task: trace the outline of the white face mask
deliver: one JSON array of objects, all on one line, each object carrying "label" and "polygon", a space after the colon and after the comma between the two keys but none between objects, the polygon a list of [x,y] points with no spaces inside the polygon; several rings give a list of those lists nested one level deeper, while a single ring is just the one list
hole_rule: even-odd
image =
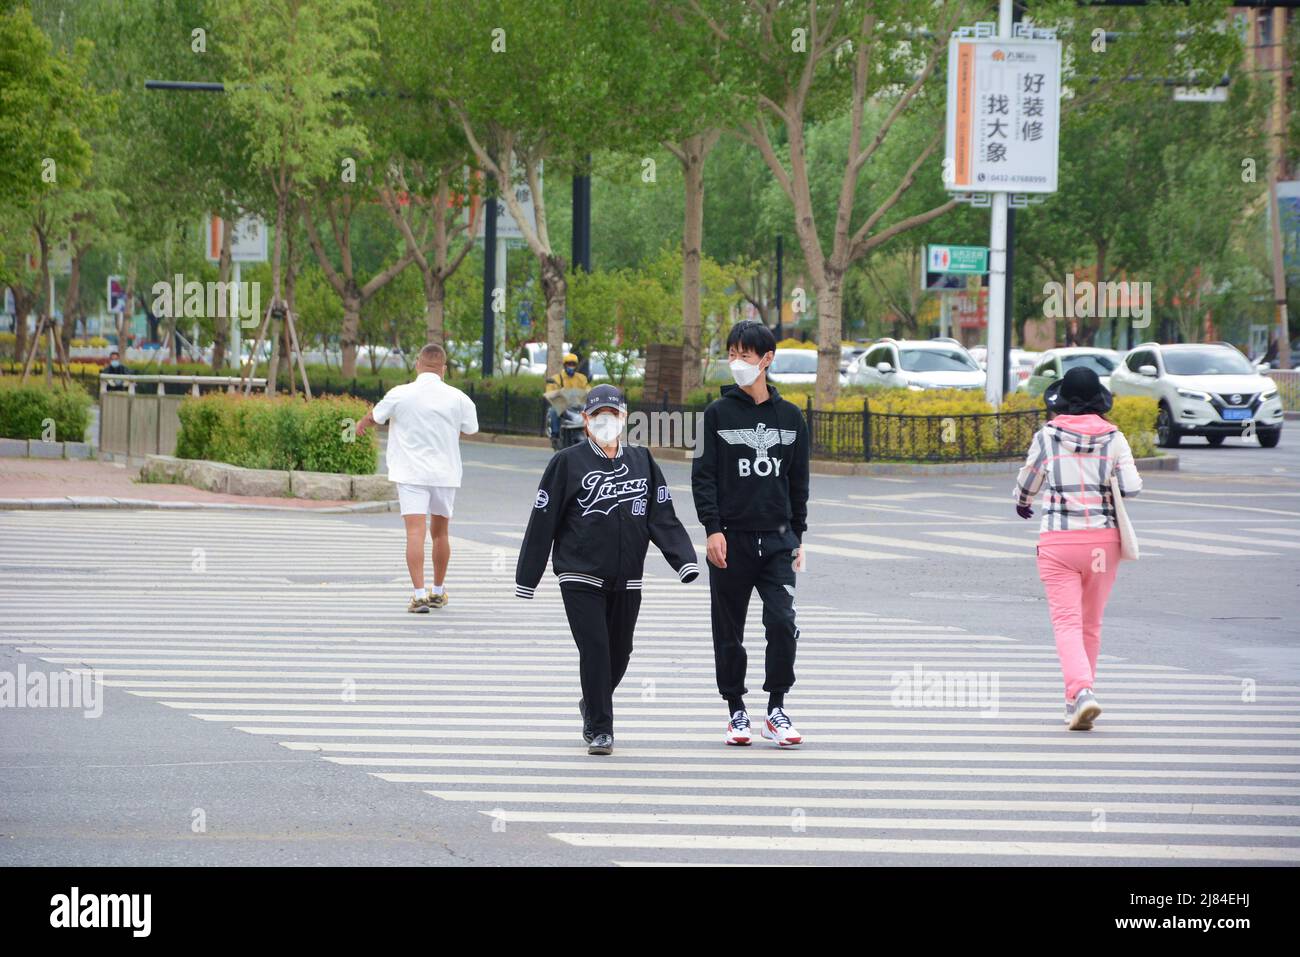
[{"label": "white face mask", "polygon": [[595,416],[589,422],[589,429],[593,437],[602,444],[610,444],[621,434],[623,422],[620,414],[610,413],[603,413]]},{"label": "white face mask", "polygon": [[753,384],[757,379],[762,370],[760,364],[752,364],[741,358],[729,362],[729,367],[736,383],[743,388]]}]

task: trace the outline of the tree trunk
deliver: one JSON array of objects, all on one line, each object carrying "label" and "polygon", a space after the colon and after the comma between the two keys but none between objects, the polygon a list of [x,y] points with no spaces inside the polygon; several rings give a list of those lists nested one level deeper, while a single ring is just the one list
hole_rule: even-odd
[{"label": "tree trunk", "polygon": [[[221,374],[225,364],[230,324],[228,296],[221,296],[219,302],[217,319],[214,325],[214,338],[212,360],[212,370],[214,375]],[[218,279],[223,289],[230,280],[232,271],[231,250],[233,228],[223,228],[223,235],[219,261],[219,274]]]},{"label": "tree trunk", "polygon": [[273,316],[268,331],[268,336],[270,344],[270,354],[266,374],[267,382],[265,395],[272,396],[276,394],[278,386],[278,377],[281,351],[280,346],[282,334],[281,321]]},{"label": "tree trunk", "polygon": [[340,334],[342,377],[347,379],[356,375],[356,364],[361,302],[359,296],[351,293],[343,297],[344,314]]},{"label": "tree trunk", "polygon": [[70,232],[71,268],[63,312],[64,314],[59,333],[65,357],[70,354],[71,341],[74,337],[77,323],[80,317],[80,307],[79,302],[82,252],[76,246],[76,233],[75,229]]},{"label": "tree trunk", "polygon": [[562,365],[567,288],[567,282],[564,272],[564,262],[562,257],[552,254],[539,257],[541,265],[541,284],[546,304],[547,378],[559,373]]},{"label": "tree trunk", "polygon": [[[828,409],[839,397],[839,366],[841,351],[842,271],[834,270],[832,275],[817,282],[818,326],[818,366],[815,399],[817,408]],[[832,268],[828,262],[826,273],[832,273]]]},{"label": "tree trunk", "polygon": [[27,323],[36,301],[36,295],[29,290],[16,286],[11,286],[15,303],[15,344],[14,361],[20,364],[25,360],[28,343],[28,336]]},{"label": "tree trunk", "polygon": [[[49,244],[44,232],[38,231],[38,240],[40,248],[41,262],[40,272],[42,284],[42,294],[44,301],[45,329],[42,337],[47,337],[53,325],[53,315],[54,305],[51,294],[51,285],[49,263]],[[47,356],[48,361],[44,362],[44,378],[47,385],[52,383],[52,357]],[[36,342],[38,352],[43,343]]]},{"label": "tree trunk", "polygon": [[[295,307],[296,296],[295,294],[298,263],[294,260],[292,235],[290,234],[285,281],[285,296],[287,311],[287,318],[291,316],[296,328],[297,318]],[[281,348],[281,360],[291,396],[296,392],[295,379],[295,358],[289,333],[289,318],[283,324]],[[301,329],[297,329],[297,334],[301,337]],[[301,348],[301,338],[298,342]]]},{"label": "tree trunk", "polygon": [[683,168],[685,192],[685,211],[682,246],[683,256],[682,317],[683,369],[683,389],[686,394],[702,385],[701,348],[701,288],[700,275],[704,206],[704,163],[708,152],[717,140],[717,133],[710,132],[695,135],[681,142],[679,155]]},{"label": "tree trunk", "polygon": [[136,274],[136,268],[135,260],[130,260],[128,267],[125,285],[125,293],[123,310],[117,324],[117,350],[120,354],[120,359],[123,363],[127,363],[127,340],[134,311],[134,302]]},{"label": "tree trunk", "polygon": [[426,344],[436,344],[445,346],[445,300],[446,294],[444,277],[435,270],[423,274],[426,304]]}]

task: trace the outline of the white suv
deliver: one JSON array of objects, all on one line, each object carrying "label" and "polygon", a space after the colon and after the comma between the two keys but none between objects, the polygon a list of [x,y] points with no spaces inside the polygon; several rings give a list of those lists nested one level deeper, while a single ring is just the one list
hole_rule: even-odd
[{"label": "white suv", "polygon": [[1261,446],[1271,449],[1279,443],[1284,416],[1276,382],[1261,374],[1237,349],[1225,343],[1168,345],[1148,344],[1132,348],[1110,376],[1110,389],[1116,395],[1134,395],[1154,397],[1159,403],[1156,431],[1159,446],[1177,447],[1183,435],[1201,435],[1212,445],[1220,445],[1228,435],[1256,435]]},{"label": "white suv", "polygon": [[850,365],[847,376],[851,385],[901,387],[915,391],[950,388],[984,390],[985,374],[966,349],[953,339],[918,340],[882,339],[872,345]]}]

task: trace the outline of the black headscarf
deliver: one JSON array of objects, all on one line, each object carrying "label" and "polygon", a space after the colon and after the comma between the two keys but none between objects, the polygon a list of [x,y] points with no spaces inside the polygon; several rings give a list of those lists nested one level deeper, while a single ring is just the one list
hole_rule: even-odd
[{"label": "black headscarf", "polygon": [[1096,373],[1090,368],[1080,366],[1068,370],[1060,381],[1049,386],[1044,393],[1044,404],[1049,412],[1057,414],[1092,414],[1103,415],[1111,409],[1113,402],[1112,394],[1101,383]]}]

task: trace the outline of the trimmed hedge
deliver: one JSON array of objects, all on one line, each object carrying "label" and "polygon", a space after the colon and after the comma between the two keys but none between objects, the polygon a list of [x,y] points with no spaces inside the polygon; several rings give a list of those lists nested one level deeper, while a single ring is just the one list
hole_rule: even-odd
[{"label": "trimmed hedge", "polygon": [[[970,390],[929,390],[921,392],[899,389],[872,391],[869,397],[871,413],[888,415],[957,417],[951,424],[939,419],[930,419],[927,427],[918,428],[898,419],[873,420],[886,424],[886,432],[877,435],[879,441],[900,457],[908,459],[961,460],[963,452],[983,457],[1016,456],[1026,451],[1036,427],[1030,427],[1029,421],[959,418],[991,411],[981,392]],[[1112,410],[1106,417],[1125,435],[1136,458],[1156,455],[1154,428],[1157,404],[1153,398],[1124,396],[1115,398]],[[1005,397],[999,412],[1041,411],[1043,407],[1041,398],[1013,392]],[[835,404],[836,411],[862,411],[864,396],[846,396]]]},{"label": "trimmed hedge", "polygon": [[79,388],[65,389],[57,384],[50,388],[30,381],[25,387],[10,379],[0,379],[0,437],[18,439],[43,439],[45,420],[52,419],[54,423],[54,441],[84,441],[90,417],[91,398],[85,391]]},{"label": "trimmed hedge", "polygon": [[248,396],[214,393],[182,400],[178,412],[181,425],[176,448],[176,457],[224,462],[246,468],[313,471],[346,474],[371,474],[376,470],[377,450],[373,431],[357,439],[351,428],[369,410],[365,401],[344,397],[324,397],[306,401],[299,398]]},{"label": "trimmed hedge", "polygon": [[1157,454],[1155,429],[1158,407],[1158,403],[1154,398],[1135,396],[1115,396],[1111,411],[1105,416],[1126,436],[1135,458],[1150,457]]},{"label": "trimmed hedge", "polygon": [[[908,461],[954,461],[1018,457],[1025,453],[1037,425],[1028,419],[963,418],[991,412],[982,391],[953,389],[916,391],[896,388],[870,387],[843,391],[828,413],[860,413],[866,400],[873,415],[873,458]],[[1107,418],[1125,434],[1136,458],[1156,455],[1154,428],[1157,404],[1151,397],[1117,396]],[[814,414],[815,453],[849,460],[862,457],[861,428],[848,417]],[[999,412],[1042,411],[1042,399],[1020,392],[1006,395]],[[716,390],[692,390],[687,404],[700,408],[717,396]],[[784,396],[804,410],[808,390],[778,386]]]}]

